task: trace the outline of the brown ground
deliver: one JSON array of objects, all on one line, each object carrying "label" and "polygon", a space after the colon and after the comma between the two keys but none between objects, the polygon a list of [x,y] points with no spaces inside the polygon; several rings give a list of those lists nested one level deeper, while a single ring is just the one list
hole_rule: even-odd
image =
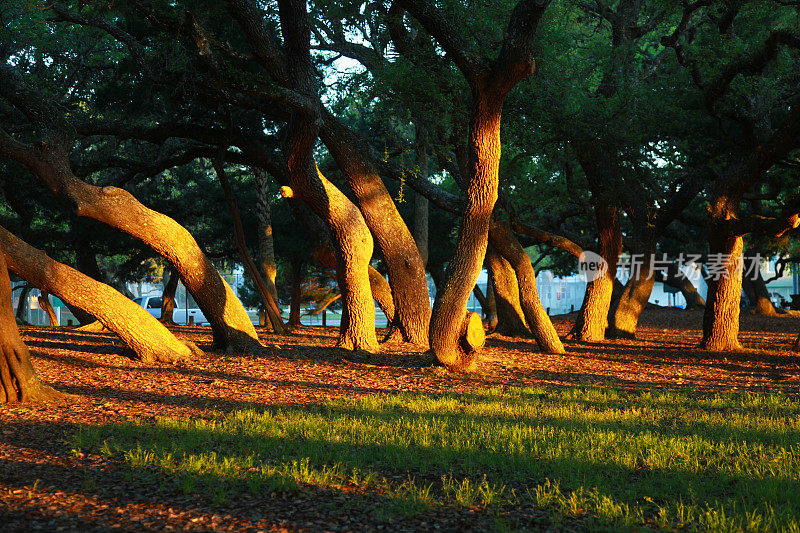
[{"label": "brown ground", "polygon": [[[24,340],[31,347],[38,375],[59,390],[79,397],[56,405],[26,405],[0,406],[0,531],[59,530],[265,530],[462,529],[485,530],[495,518],[475,509],[443,509],[396,524],[381,523],[337,504],[342,494],[309,488],[297,495],[244,497],[226,506],[213,506],[204,495],[173,495],[127,480],[124,465],[93,454],[74,458],[63,440],[76,424],[99,424],[127,418],[150,419],[161,416],[197,417],[247,406],[315,403],[331,397],[407,391],[426,392],[457,391],[498,386],[560,385],[606,383],[619,387],[688,389],[701,391],[779,391],[791,395],[800,395],[800,357],[787,351],[800,329],[800,318],[743,316],[741,339],[747,350],[740,353],[711,353],[695,350],[700,338],[701,313],[649,309],[642,319],[638,340],[590,344],[567,341],[567,355],[541,355],[529,339],[489,337],[480,373],[467,376],[450,375],[432,366],[429,356],[403,343],[384,344],[384,354],[370,356],[333,349],[335,329],[303,328],[283,338],[261,332],[269,348],[265,354],[225,354],[208,351],[205,357],[179,365],[143,364],[129,359],[130,351],[112,335],[34,328],[23,329]],[[209,329],[177,327],[177,333],[210,351]],[[546,519],[532,511],[525,517],[516,509],[514,522],[547,527]],[[570,317],[555,321],[562,336],[570,329]],[[366,498],[368,507],[371,496],[353,494],[350,498]]]}]

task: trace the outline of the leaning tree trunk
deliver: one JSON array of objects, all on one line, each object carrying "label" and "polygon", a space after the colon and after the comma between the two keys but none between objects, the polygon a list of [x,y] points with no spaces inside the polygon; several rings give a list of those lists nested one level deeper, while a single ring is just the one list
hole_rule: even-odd
[{"label": "leaning tree trunk", "polygon": [[[719,254],[720,261],[719,268],[714,268],[709,281],[708,298],[703,321],[703,336],[700,347],[705,349],[717,351],[737,350],[741,348],[738,338],[742,283],[742,262],[743,240],[740,236],[732,236],[723,230],[709,231],[710,256]],[[716,226],[712,223],[712,229]]]},{"label": "leaning tree trunk", "polygon": [[372,162],[364,155],[368,149],[359,138],[346,128],[328,111],[323,110],[324,127],[321,131],[321,138],[342,170],[355,196],[360,210],[385,260],[396,314],[395,323],[403,335],[404,340],[422,346],[428,346],[428,330],[430,323],[431,310],[424,265],[415,241]]},{"label": "leaning tree trunk", "polygon": [[704,308],[706,304],[705,300],[700,295],[693,283],[682,273],[674,261],[670,266],[666,275],[659,271],[655,272],[655,280],[663,283],[679,290],[686,301],[686,310]]},{"label": "leaning tree trunk", "polygon": [[18,330],[12,306],[10,281],[2,246],[0,244],[0,404],[22,401],[52,401],[62,397],[59,393],[39,380],[32,365],[29,350],[22,340]]},{"label": "leaning tree trunk", "polygon": [[290,314],[288,322],[288,326],[296,327],[301,325],[302,286],[303,276],[303,262],[299,260],[291,260],[292,276],[292,288],[290,304]]},{"label": "leaning tree trunk", "polygon": [[275,258],[269,187],[269,183],[266,172],[260,169],[254,169],[255,174],[256,206],[259,252],[259,265],[261,269],[261,274],[270,281],[267,285],[274,301],[279,302],[276,286],[277,267]]},{"label": "leaning tree trunk", "polygon": [[437,294],[444,288],[445,275],[444,268],[441,262],[435,262],[437,263],[428,264],[428,270],[430,274],[434,284],[435,290]]},{"label": "leaning tree trunk", "polygon": [[500,128],[502,107],[506,92],[499,90],[485,91],[475,88],[470,120],[469,135],[468,181],[465,192],[466,201],[455,254],[448,265],[443,289],[437,293],[431,322],[430,335],[431,348],[440,363],[454,370],[470,371],[475,369],[477,355],[484,342],[484,331],[479,317],[480,332],[474,327],[475,321],[465,307],[481,270],[488,243],[488,231],[498,191],[498,173],[501,147],[500,138]]},{"label": "leaning tree trunk", "polygon": [[24,314],[28,307],[28,296],[31,290],[30,284],[26,284],[22,289],[19,297],[15,319],[21,323],[25,323]]},{"label": "leaning tree trunk", "polygon": [[509,263],[515,272],[519,289],[519,300],[528,326],[541,351],[548,353],[564,353],[565,349],[550,319],[542,305],[539,298],[534,270],[529,257],[512,233],[508,224],[493,219],[489,231],[489,238],[492,248],[502,255]]},{"label": "leaning tree trunk", "polygon": [[237,201],[224,168],[224,161],[220,158],[212,162],[222,187],[226,201],[233,221],[234,231],[234,239],[240,255],[242,262],[262,300],[263,305],[273,331],[278,334],[282,334],[286,332],[277,302],[273,295],[277,295],[274,285],[270,279],[262,276],[251,256],[246,242],[242,220]]},{"label": "leaning tree trunk", "polygon": [[44,309],[48,317],[49,323],[51,327],[59,327],[59,322],[55,311],[49,299],[49,294],[42,290],[41,295],[38,299],[39,304],[42,309]]},{"label": "leaning tree trunk", "polygon": [[[315,241],[315,247],[311,254],[313,259],[326,268],[336,271],[338,276],[338,266],[337,255],[329,233],[323,221],[311,211],[309,207],[303,203],[293,202],[293,210],[295,214],[307,227]],[[373,297],[381,310],[390,322],[395,321],[394,302],[391,293],[391,288],[381,274],[371,266],[368,267],[370,290]]]},{"label": "leaning tree trunk", "polygon": [[375,352],[378,348],[375,326],[375,313],[369,278],[369,261],[373,251],[372,238],[359,210],[331,183],[317,169],[310,152],[315,136],[312,129],[300,126],[300,121],[295,121],[288,136],[287,149],[287,163],[289,167],[292,187],[282,187],[281,192],[284,197],[299,197],[328,225],[336,249],[337,277],[344,304],[337,346],[347,349]]},{"label": "leaning tree trunk", "polygon": [[373,250],[373,239],[361,213],[355,205],[318,170],[313,155],[324,113],[317,89],[316,71],[310,51],[311,28],[305,0],[284,0],[279,2],[279,12],[286,56],[286,77],[290,89],[303,96],[307,103],[293,110],[285,135],[284,151],[290,187],[281,187],[283,197],[296,196],[306,203],[328,227],[336,251],[338,285],[344,302],[337,346],[348,349],[376,352],[378,347],[375,325],[375,309],[371,295],[368,269]]},{"label": "leaning tree trunk", "polygon": [[765,316],[774,316],[778,314],[769,296],[769,292],[760,270],[760,265],[755,257],[745,257],[744,260],[742,285],[746,295],[753,307],[753,313]]},{"label": "leaning tree trunk", "polygon": [[169,278],[162,291],[162,304],[160,321],[165,324],[173,325],[175,324],[173,316],[176,305],[176,294],[178,285],[179,277],[173,266],[169,268]]},{"label": "leaning tree trunk", "polygon": [[115,333],[133,349],[141,360],[148,362],[156,361],[173,362],[200,352],[193,344],[180,341],[143,308],[110,287],[95,280],[66,265],[54,261],[43,252],[33,248],[0,226],[0,243],[9,269],[32,284],[96,316],[103,325]]},{"label": "leaning tree trunk", "polygon": [[55,196],[68,202],[79,216],[95,219],[139,239],[163,256],[175,266],[186,288],[192,295],[211,325],[216,348],[238,352],[247,348],[261,347],[256,331],[242,304],[205,255],[189,232],[172,218],[147,208],[128,192],[117,187],[99,187],[90,185],[74,176],[71,171],[66,150],[56,146],[37,147],[36,160],[25,161]]},{"label": "leaning tree trunk", "polygon": [[590,342],[598,342],[603,340],[608,326],[608,316],[612,299],[617,265],[621,244],[621,234],[619,224],[619,214],[618,209],[610,205],[598,204],[595,208],[600,245],[600,254],[606,262],[605,272],[587,284],[586,291],[580,313],[570,334],[574,339]]},{"label": "leaning tree trunk", "polygon": [[485,296],[486,300],[486,306],[485,321],[487,325],[487,331],[494,332],[498,324],[498,315],[495,291],[491,275],[487,276],[486,292]]},{"label": "leaning tree trunk", "polygon": [[616,304],[613,308],[608,332],[610,337],[634,339],[639,319],[649,300],[655,283],[653,262],[656,250],[655,242],[649,242],[632,247],[631,266],[630,276]]},{"label": "leaning tree trunk", "polygon": [[516,275],[511,265],[497,252],[490,247],[487,253],[490,277],[495,298],[497,322],[493,332],[506,336],[528,336],[529,332],[519,298],[520,291]]},{"label": "leaning tree trunk", "polygon": [[477,285],[473,288],[473,294],[478,301],[481,308],[481,313],[483,316],[484,321],[487,315],[487,308],[488,306],[487,302],[486,297],[483,292],[479,285],[475,284]]},{"label": "leaning tree trunk", "polygon": [[387,330],[382,342],[386,342],[396,337],[400,337],[401,331],[397,322],[397,316],[394,299],[392,298],[393,292],[390,285],[378,270],[371,266],[369,266],[369,274],[370,286],[373,298],[378,304],[381,310],[387,318]]}]

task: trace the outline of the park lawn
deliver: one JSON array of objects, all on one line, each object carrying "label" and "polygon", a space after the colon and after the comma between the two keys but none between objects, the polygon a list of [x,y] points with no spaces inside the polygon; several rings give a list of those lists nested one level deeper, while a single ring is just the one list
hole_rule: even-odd
[{"label": "park lawn", "polygon": [[514,522],[515,510],[542,510],[555,527],[617,530],[621,529],[776,530],[800,532],[800,401],[782,395],[755,393],[739,394],[628,390],[604,386],[495,389],[445,394],[394,394],[332,399],[315,406],[239,410],[200,419],[161,418],[151,421],[82,426],[68,437],[73,453],[99,453],[126,463],[132,480],[160,487],[163,491],[205,494],[217,503],[235,501],[238,494],[324,490],[342,492],[344,505],[364,505],[364,493],[385,503],[373,508],[376,520],[419,514],[440,507],[468,507],[496,513],[496,530],[513,530],[525,525]]}]

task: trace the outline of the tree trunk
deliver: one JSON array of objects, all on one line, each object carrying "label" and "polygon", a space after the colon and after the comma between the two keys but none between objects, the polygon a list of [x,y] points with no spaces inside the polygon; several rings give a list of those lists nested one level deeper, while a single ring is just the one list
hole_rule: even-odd
[{"label": "tree trunk", "polygon": [[115,333],[133,349],[141,360],[148,362],[156,361],[171,362],[190,357],[194,353],[203,353],[193,344],[180,341],[143,308],[110,287],[95,280],[66,265],[54,261],[43,252],[30,246],[0,226],[0,246],[5,254],[6,262],[9,269],[32,284],[96,316],[103,325]]},{"label": "tree trunk", "polygon": [[373,239],[361,213],[352,202],[319,171],[312,156],[325,112],[320,104],[314,65],[310,50],[311,29],[305,0],[281,0],[279,4],[279,13],[286,54],[287,79],[289,88],[304,96],[308,103],[294,110],[285,133],[284,153],[291,187],[282,187],[281,192],[284,197],[295,196],[304,201],[328,227],[336,252],[338,282],[344,304],[337,346],[347,349],[375,352],[378,348],[375,324],[375,310],[370,289],[368,269],[373,250]]},{"label": "tree trunk", "polygon": [[70,169],[68,155],[65,149],[45,144],[36,148],[38,153],[35,160],[25,161],[56,197],[69,203],[77,215],[97,220],[131,235],[148,245],[174,265],[187,289],[192,295],[212,327],[215,348],[238,352],[250,347],[261,347],[254,327],[238,298],[201,250],[196,241],[186,229],[169,217],[145,207],[128,192],[117,187],[97,187],[86,183],[74,176]]},{"label": "tree trunk", "polygon": [[62,395],[39,380],[32,365],[29,351],[19,333],[12,307],[10,280],[6,263],[3,246],[0,244],[0,404],[22,401],[51,401],[61,398]]},{"label": "tree trunk", "polygon": [[395,302],[392,296],[393,292],[390,285],[378,270],[370,266],[369,273],[370,286],[373,298],[377,303],[381,310],[387,318],[387,331],[381,342],[386,342],[396,337],[401,337],[401,330],[398,324],[398,318],[395,306]]},{"label": "tree trunk", "polygon": [[[414,192],[414,212],[413,237],[416,244],[424,267],[427,266],[428,260],[429,238],[429,202],[424,196],[417,192]],[[427,182],[429,178],[429,161],[427,145],[423,138],[422,142],[419,142],[420,133],[418,128],[418,135],[417,161],[419,168],[419,174],[421,179]]]},{"label": "tree trunk", "polygon": [[760,271],[760,263],[753,257],[744,257],[744,270],[742,284],[745,293],[753,308],[753,313],[764,316],[774,316],[778,314],[770,298],[768,289]]},{"label": "tree trunk", "polygon": [[292,188],[282,187],[282,194],[286,197],[298,197],[307,203],[329,228],[336,249],[337,277],[344,304],[339,336],[337,346],[347,349],[375,352],[378,348],[375,326],[375,313],[369,278],[369,263],[372,253],[372,238],[360,212],[342,193],[319,172],[309,153],[315,137],[309,129],[293,126],[287,144],[288,162],[292,184]]},{"label": "tree trunk", "polygon": [[[485,320],[488,328],[487,331],[494,332],[498,324],[498,316],[495,291],[491,274],[487,276],[486,293],[486,306],[487,304]],[[491,268],[487,270],[491,272]]]},{"label": "tree trunk", "polygon": [[18,304],[16,312],[16,320],[21,323],[25,323],[26,321],[24,317],[25,313],[28,308],[28,296],[32,288],[30,284],[26,284],[22,289],[18,300]]},{"label": "tree trunk", "polygon": [[718,231],[709,231],[710,256],[720,254],[720,269],[715,268],[709,281],[708,299],[703,319],[703,336],[700,347],[704,349],[719,351],[737,350],[741,348],[738,338],[742,283],[742,261],[743,239],[718,228]]},{"label": "tree trunk", "polygon": [[612,320],[609,329],[609,336],[615,338],[623,338],[634,339],[639,319],[647,304],[654,286],[654,279],[650,268],[646,268],[647,272],[629,279],[614,311]]},{"label": "tree trunk", "polygon": [[415,241],[372,162],[364,156],[368,149],[362,145],[361,140],[341,124],[328,110],[323,110],[324,127],[321,131],[321,138],[342,170],[356,198],[360,210],[385,260],[395,309],[396,318],[394,322],[399,328],[405,341],[427,347],[431,311],[424,264]]},{"label": "tree trunk", "polygon": [[535,273],[529,257],[520,244],[513,235],[508,224],[494,220],[491,224],[489,231],[489,238],[492,248],[498,252],[511,266],[515,272],[519,289],[519,299],[526,322],[541,351],[548,353],[564,353],[565,349],[550,319],[540,301],[535,277]]},{"label": "tree trunk", "polygon": [[485,321],[487,311],[487,302],[486,297],[483,292],[479,285],[475,284],[477,285],[473,289],[473,294],[478,301],[481,308],[481,313]]},{"label": "tree trunk", "polygon": [[693,283],[679,270],[677,264],[673,263],[670,267],[666,276],[659,272],[655,272],[655,280],[678,289],[686,301],[686,310],[700,308],[704,308],[706,304],[705,300],[700,295]]},{"label": "tree trunk", "polygon": [[49,323],[51,327],[59,327],[59,322],[56,314],[50,302],[48,293],[42,290],[41,295],[38,299],[39,304],[42,309],[44,309],[48,317]]},{"label": "tree trunk", "polygon": [[443,265],[439,262],[427,265],[437,294],[444,289],[445,274]]},{"label": "tree trunk", "polygon": [[256,204],[257,210],[259,249],[259,261],[262,275],[269,281],[267,285],[274,301],[279,302],[276,286],[277,269],[274,248],[273,231],[271,217],[271,201],[267,173],[260,169],[255,169]]},{"label": "tree trunk", "polygon": [[245,238],[244,231],[238,204],[223,166],[224,162],[216,159],[213,164],[223,190],[233,222],[234,230],[234,238],[244,266],[261,298],[273,331],[278,334],[285,334],[286,331],[281,317],[277,302],[272,295],[277,293],[273,283],[269,279],[261,276],[249,252]]},{"label": "tree trunk", "polygon": [[169,271],[169,278],[162,291],[162,304],[160,321],[164,324],[174,325],[175,323],[173,318],[174,310],[176,306],[176,294],[179,278],[178,274],[174,267],[170,266]]},{"label": "tree trunk", "polygon": [[302,286],[303,276],[303,265],[302,261],[296,260],[291,260],[292,274],[292,288],[290,306],[290,314],[288,324],[289,326],[296,327],[301,325]]},{"label": "tree trunk", "polygon": [[649,242],[639,243],[631,248],[632,253],[631,260],[631,270],[630,277],[612,310],[608,333],[610,337],[634,339],[639,319],[646,306],[651,295],[655,282],[653,261],[657,247],[654,241]]},{"label": "tree trunk", "polygon": [[[337,256],[327,228],[320,218],[313,213],[307,205],[294,203],[295,214],[302,220],[316,240],[312,255],[313,259],[326,268],[337,271],[338,278],[338,265]],[[370,290],[372,295],[384,314],[390,322],[395,320],[394,303],[391,293],[391,288],[381,274],[371,266],[368,267]]]},{"label": "tree trunk", "polygon": [[464,342],[458,342],[461,336],[474,321],[467,315],[466,304],[481,270],[488,243],[488,231],[494,205],[497,198],[499,161],[501,148],[500,139],[500,127],[502,108],[505,94],[492,91],[488,94],[474,88],[469,133],[469,166],[468,183],[465,191],[466,203],[455,254],[448,265],[443,290],[437,293],[430,328],[430,342],[433,353],[442,364],[453,370],[470,371],[476,369],[477,348],[465,350]]},{"label": "tree trunk", "polygon": [[494,249],[490,248],[487,253],[490,274],[496,305],[497,322],[494,332],[506,336],[528,336],[529,332],[519,298],[520,293],[517,278],[511,265]]},{"label": "tree trunk", "polygon": [[374,267],[370,266],[369,271],[370,286],[373,298],[376,302],[386,317],[390,328],[396,325],[396,311],[390,284],[386,280],[382,274]]},{"label": "tree trunk", "polygon": [[586,291],[580,313],[570,334],[574,339],[590,342],[598,342],[603,340],[608,326],[608,316],[610,308],[616,274],[616,270],[621,244],[621,235],[619,223],[619,212],[617,208],[611,205],[598,203],[595,208],[600,245],[600,254],[606,262],[606,268],[604,273],[587,284]]}]

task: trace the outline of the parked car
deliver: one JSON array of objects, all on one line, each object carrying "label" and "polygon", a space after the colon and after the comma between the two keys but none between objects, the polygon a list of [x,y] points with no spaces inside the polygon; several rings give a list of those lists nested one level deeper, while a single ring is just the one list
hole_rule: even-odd
[{"label": "parked car", "polygon": [[770,298],[774,306],[778,308],[789,308],[789,303],[784,296],[776,292],[770,293]]},{"label": "parked car", "polygon": [[[184,308],[176,306],[173,312],[173,320],[176,324],[183,325],[188,324],[189,318],[193,318],[194,325],[209,325],[208,321],[199,308]],[[156,318],[161,318],[162,298],[155,296],[144,296],[133,299],[133,301],[147,310],[150,314]]]}]

